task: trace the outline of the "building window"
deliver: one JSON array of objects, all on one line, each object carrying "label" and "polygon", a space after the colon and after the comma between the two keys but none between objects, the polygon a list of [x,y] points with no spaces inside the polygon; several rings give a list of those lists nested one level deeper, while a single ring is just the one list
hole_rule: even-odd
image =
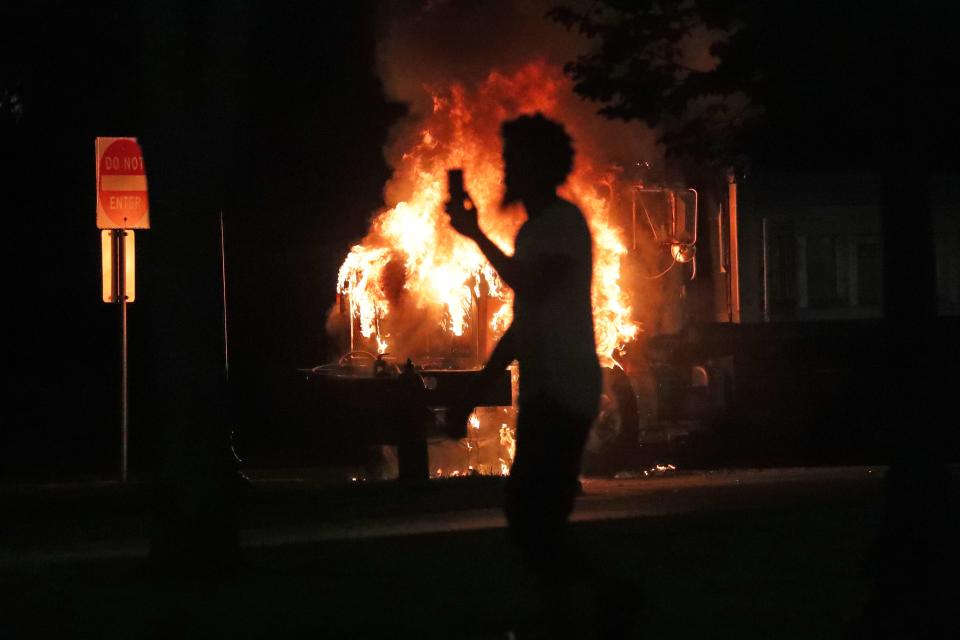
[{"label": "building window", "polygon": [[954,315],[960,312],[960,235],[953,233],[945,233],[937,236],[936,245],[937,289],[939,308],[940,313]]},{"label": "building window", "polygon": [[796,249],[797,243],[795,235],[782,234],[770,236],[768,247],[767,266],[768,289],[770,312],[777,315],[794,310],[797,304],[797,274]]},{"label": "building window", "polygon": [[856,303],[860,306],[879,306],[882,299],[882,271],[880,247],[878,241],[857,242],[855,255],[856,263]]},{"label": "building window", "polygon": [[841,281],[839,270],[838,250],[840,244],[836,236],[808,236],[806,247],[808,302],[810,307],[823,308],[846,306],[845,298],[840,286]]}]

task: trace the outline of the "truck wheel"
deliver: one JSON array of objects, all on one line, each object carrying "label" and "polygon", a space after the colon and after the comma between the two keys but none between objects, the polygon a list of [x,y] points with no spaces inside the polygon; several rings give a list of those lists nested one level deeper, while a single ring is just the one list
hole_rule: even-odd
[{"label": "truck wheel", "polygon": [[591,428],[585,448],[582,466],[584,474],[599,476],[612,475],[620,471],[636,466],[639,446],[639,422],[637,398],[629,378],[619,369],[605,369],[603,371],[603,388],[600,405],[600,411]]}]

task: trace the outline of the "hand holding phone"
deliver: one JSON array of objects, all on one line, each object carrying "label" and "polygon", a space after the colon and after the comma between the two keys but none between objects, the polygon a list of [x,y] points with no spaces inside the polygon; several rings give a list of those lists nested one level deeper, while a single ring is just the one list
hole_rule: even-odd
[{"label": "hand holding phone", "polygon": [[462,169],[449,169],[448,174],[448,191],[450,198],[444,208],[450,219],[451,226],[459,233],[469,238],[475,238],[481,233],[479,228],[477,210],[471,198],[464,188],[463,173]]}]

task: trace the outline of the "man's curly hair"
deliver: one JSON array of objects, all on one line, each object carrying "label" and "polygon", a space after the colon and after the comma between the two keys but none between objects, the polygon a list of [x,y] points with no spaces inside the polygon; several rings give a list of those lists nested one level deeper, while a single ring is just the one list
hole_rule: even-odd
[{"label": "man's curly hair", "polygon": [[522,163],[526,171],[534,171],[539,179],[553,187],[559,186],[565,182],[573,168],[574,152],[572,141],[562,124],[547,118],[542,113],[538,112],[532,115],[523,115],[503,123],[501,127],[501,134],[505,149],[510,149]]}]

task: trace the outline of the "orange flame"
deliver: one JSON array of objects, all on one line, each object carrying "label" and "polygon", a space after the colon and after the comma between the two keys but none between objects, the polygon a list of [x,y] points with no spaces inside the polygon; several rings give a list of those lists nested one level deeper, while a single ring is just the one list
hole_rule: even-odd
[{"label": "orange flame", "polygon": [[[472,90],[458,84],[443,88],[424,88],[432,93],[432,112],[423,118],[411,141],[396,161],[395,173],[386,190],[387,207],[373,219],[367,238],[351,249],[338,274],[338,292],[349,296],[351,316],[357,320],[362,337],[375,340],[381,352],[404,338],[390,321],[397,312],[397,294],[390,289],[391,271],[402,273],[402,292],[415,306],[420,322],[430,319],[454,335],[461,336],[471,321],[471,307],[485,288],[489,296],[505,303],[490,320],[494,338],[503,332],[511,320],[511,293],[475,245],[452,230],[442,209],[446,195],[446,170],[462,166],[466,185],[479,210],[481,228],[504,250],[512,253],[514,237],[524,218],[519,210],[500,210],[503,171],[499,127],[503,120],[536,110],[563,122],[558,106],[560,91],[570,91],[569,83],[559,68],[540,62],[526,65],[513,74],[491,72],[484,83]],[[614,354],[639,333],[639,325],[632,320],[629,299],[620,284],[621,257],[627,252],[619,230],[608,221],[610,184],[604,193],[601,174],[581,151],[577,157],[574,171],[561,193],[580,205],[591,227],[594,244],[594,275],[592,292],[597,350],[604,364],[611,365]],[[576,142],[578,132],[570,131]]]}]

